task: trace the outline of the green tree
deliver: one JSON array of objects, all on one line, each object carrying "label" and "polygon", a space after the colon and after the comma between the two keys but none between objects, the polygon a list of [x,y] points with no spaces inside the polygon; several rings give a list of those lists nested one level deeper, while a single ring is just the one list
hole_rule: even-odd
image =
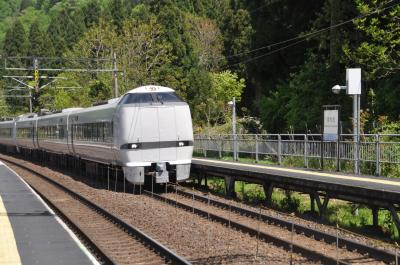
[{"label": "green tree", "polygon": [[42,9],[43,4],[45,0],[36,0],[35,7],[35,9],[40,10]]},{"label": "green tree", "polygon": [[56,56],[62,56],[65,51],[72,48],[84,33],[86,29],[83,13],[80,9],[69,7],[71,6],[66,6],[52,18],[47,32],[50,39],[52,41]]},{"label": "green tree", "polygon": [[54,55],[54,51],[51,40],[50,40],[45,32],[43,32],[40,26],[38,21],[37,20],[31,25],[29,33],[29,46],[28,53],[26,53],[30,56],[43,57],[48,56],[52,56]]},{"label": "green tree", "polygon": [[33,6],[32,0],[22,0],[20,6],[19,10],[21,11],[29,7]]},{"label": "green tree", "polygon": [[209,71],[216,71],[224,63],[223,50],[223,40],[222,35],[219,29],[217,24],[214,20],[193,15],[188,14],[187,17],[187,22],[189,25],[189,31],[193,40],[193,44],[197,54],[198,54],[199,65]]},{"label": "green tree", "polygon": [[47,32],[50,39],[52,41],[56,56],[62,56],[62,55],[67,48],[67,44],[65,38],[65,29],[67,28],[68,22],[68,14],[65,10],[59,13],[51,19]]},{"label": "green tree", "polygon": [[[263,0],[253,1],[249,0],[245,2],[245,8],[251,11],[251,19],[253,30],[257,33],[252,35],[251,47],[240,48],[236,51],[230,51],[228,55],[245,52],[252,50],[256,51],[247,54],[241,55],[237,58],[233,57],[232,63],[250,60],[247,64],[248,85],[244,95],[243,103],[251,109],[255,114],[260,115],[265,109],[259,101],[265,96],[276,94],[278,84],[291,79],[290,74],[299,70],[306,59],[306,52],[307,48],[318,50],[326,44],[326,37],[318,39],[317,43],[312,43],[303,42],[291,47],[286,48],[281,51],[272,52],[289,44],[268,46],[282,41],[296,37],[318,28],[325,27],[329,22],[329,10],[328,6],[323,8],[323,1],[314,1],[300,0],[296,1],[286,0],[275,0],[277,1]],[[272,127],[276,130],[283,129],[278,127]],[[327,56],[323,52],[320,56]],[[278,113],[272,111],[275,116]],[[268,126],[267,129],[273,129]]]},{"label": "green tree", "polygon": [[106,100],[108,100],[112,95],[110,86],[107,86],[104,82],[100,81],[96,81],[90,85],[89,91],[89,95],[91,99],[92,102],[98,102]]},{"label": "green tree", "polygon": [[20,3],[20,1],[7,1],[3,0],[1,1],[0,2],[0,19],[3,19],[7,17],[7,16],[11,16],[15,14],[15,13],[19,11]]},{"label": "green tree", "polygon": [[66,45],[69,49],[72,48],[75,44],[82,36],[86,30],[85,22],[84,20],[84,16],[81,9],[77,8],[73,9],[72,8],[68,10],[68,16],[67,25],[64,32],[64,38],[66,42]]},{"label": "green tree", "polygon": [[[365,78],[370,80],[378,78],[383,78],[400,72],[399,63],[400,65],[400,33],[398,29],[400,25],[400,6],[396,5],[386,11],[380,12],[375,16],[369,16],[365,18],[356,20],[355,25],[356,29],[363,34],[363,40],[353,45],[350,43],[346,43],[343,48],[347,57],[345,61],[348,64],[358,65],[362,66],[365,74]],[[357,8],[362,15],[369,14],[374,10],[381,9],[393,1],[380,1],[356,0]]]},{"label": "green tree", "polygon": [[358,38],[353,41],[350,38],[343,46],[344,55],[342,61],[348,67],[361,67],[364,81],[363,86],[363,91],[367,94],[371,94],[372,89],[376,97],[376,104],[365,106],[371,114],[369,123],[376,123],[379,116],[387,116],[394,121],[400,117],[399,100],[399,90],[395,89],[398,85],[399,80],[398,75],[400,72],[400,33],[398,29],[400,26],[400,5],[391,5],[391,1],[354,0],[357,10],[361,15],[365,15],[377,10],[382,10],[386,7],[389,7],[385,10],[355,21],[353,26],[358,33]]},{"label": "green tree", "polygon": [[101,9],[100,4],[98,0],[92,0],[84,6],[82,12],[83,10],[85,24],[87,28],[88,28],[98,23],[101,15]]},{"label": "green tree", "polygon": [[66,87],[75,87],[72,89],[63,89],[56,86],[49,86],[43,89],[40,96],[39,101],[39,107],[48,109],[53,110],[59,110],[71,107],[87,107],[91,105],[92,101],[90,100],[89,91],[90,90],[89,86],[81,86],[77,80],[79,80],[77,73],[69,73],[67,74],[62,74],[59,76],[67,78],[64,80],[62,85]]},{"label": "green tree", "polygon": [[112,21],[116,27],[119,33],[120,31],[121,33],[123,26],[124,20],[126,17],[126,11],[124,6],[122,0],[111,0],[109,4],[109,9],[108,7],[111,17]]},{"label": "green tree", "polygon": [[[200,65],[198,52],[196,51],[195,42],[190,32],[190,26],[188,25],[187,14],[181,10],[169,0],[156,2],[151,8],[151,10],[159,10],[160,13],[156,13],[158,22],[163,28],[165,40],[171,44],[172,48],[172,60],[170,65],[165,65],[162,71],[166,84],[174,88],[179,89],[178,93],[184,98],[192,102],[192,99],[196,98],[199,91],[208,89],[208,75],[205,71],[204,67]],[[200,78],[204,81],[199,82]]]},{"label": "green tree", "polygon": [[[222,20],[221,29],[223,35],[225,50],[225,55],[229,57],[228,62],[233,70],[238,71],[244,74],[246,65],[241,62],[247,57],[246,54],[249,51],[254,30],[251,24],[251,20],[250,15],[247,10],[243,9],[233,10],[235,9],[229,9],[226,13]],[[242,54],[238,56],[231,56],[239,54]]]},{"label": "green tree", "polygon": [[126,20],[122,33],[119,38],[117,52],[120,64],[126,71],[125,79],[132,86],[136,86],[148,84],[160,84],[165,83],[162,71],[165,67],[170,65],[172,58],[172,46],[163,38],[163,29],[157,22],[155,17],[151,17],[148,21],[141,21],[133,19]]},{"label": "green tree", "polygon": [[228,119],[230,107],[226,104],[234,98],[238,102],[240,102],[242,93],[245,86],[245,81],[243,78],[239,78],[237,74],[229,71],[225,71],[220,73],[210,73],[211,86],[209,90],[200,92],[198,101],[194,108],[195,112],[202,113],[200,118],[205,120],[207,127],[209,127],[225,123]]},{"label": "green tree", "polygon": [[[332,98],[330,89],[331,85],[329,76],[331,71],[327,64],[319,62],[317,57],[312,55],[299,71],[291,75],[289,80],[278,85],[276,91],[272,92],[267,96],[262,98],[261,105],[263,111],[261,113],[261,120],[270,133],[280,133],[286,131],[302,133],[307,132],[320,132],[321,116],[322,105],[327,104],[333,104],[339,100],[339,96]],[[348,106],[352,104],[345,104]]]},{"label": "green tree", "polygon": [[11,28],[7,31],[4,43],[3,50],[4,54],[8,56],[26,56],[28,47],[27,38],[24,28],[22,24],[19,20],[16,20]]}]

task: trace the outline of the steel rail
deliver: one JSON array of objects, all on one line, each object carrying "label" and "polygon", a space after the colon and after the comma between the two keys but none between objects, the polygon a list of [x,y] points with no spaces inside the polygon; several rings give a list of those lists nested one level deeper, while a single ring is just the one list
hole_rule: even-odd
[{"label": "steel rail", "polygon": [[349,263],[342,261],[337,261],[337,259],[326,255],[311,249],[306,248],[299,244],[294,243],[289,240],[286,240],[257,230],[251,227],[244,225],[232,220],[220,216],[180,202],[165,197],[147,190],[143,190],[143,194],[157,200],[162,201],[168,204],[176,206],[187,211],[198,215],[204,218],[210,218],[210,220],[215,221],[233,228],[248,234],[252,236],[258,236],[258,238],[272,243],[277,247],[281,247],[287,251],[291,251],[291,246],[293,246],[293,252],[313,260],[320,261],[324,264],[332,264],[349,265]]},{"label": "steel rail", "polygon": [[118,226],[129,234],[133,237],[136,238],[152,249],[173,264],[180,265],[190,265],[191,263],[154,239],[137,228],[125,222],[109,212],[100,206],[92,202],[81,195],[64,186],[60,184],[54,180],[37,171],[30,168],[22,164],[19,164],[8,159],[2,158],[4,160],[14,165],[24,169],[34,174],[48,182],[67,193],[74,197],[94,210]]},{"label": "steel rail", "polygon": [[98,258],[100,258],[102,264],[109,265],[115,265],[119,264],[117,263],[110,257],[105,254],[105,252],[101,247],[97,246],[95,242],[92,240],[90,238],[79,226],[79,225],[75,223],[65,214],[63,210],[62,210],[53,203],[45,196],[38,190],[36,189],[32,186],[30,186],[56,213],[68,226],[70,226],[75,233],[76,234],[83,239],[84,243],[85,244],[91,249],[92,249],[95,254]]},{"label": "steel rail", "polygon": [[[209,199],[210,204],[226,210],[227,209],[231,208],[231,210],[238,213],[243,216],[247,216],[256,219],[260,218],[260,220],[270,224],[275,224],[290,230],[292,226],[292,222],[280,218],[265,214],[261,214],[255,211],[235,206],[210,198],[178,189],[177,193],[185,197],[190,198],[194,197],[198,202],[208,203]],[[339,247],[344,247],[351,251],[356,251],[363,254],[367,254],[372,257],[389,263],[394,261],[396,258],[395,254],[385,250],[375,248],[371,246],[349,239],[339,237]],[[308,237],[312,237],[317,240],[323,241],[330,244],[336,243],[336,236],[326,232],[315,229],[313,229],[303,225],[294,223],[294,229],[297,234],[303,234]],[[400,262],[400,257],[398,257],[398,262]]]}]

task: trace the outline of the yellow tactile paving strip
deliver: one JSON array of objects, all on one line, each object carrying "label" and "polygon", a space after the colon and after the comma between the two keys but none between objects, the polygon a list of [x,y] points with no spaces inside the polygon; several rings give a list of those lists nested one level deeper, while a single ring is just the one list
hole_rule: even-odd
[{"label": "yellow tactile paving strip", "polygon": [[17,247],[12,227],[9,219],[7,215],[7,212],[3,203],[1,196],[0,197],[0,265],[22,265],[21,261]]},{"label": "yellow tactile paving strip", "polygon": [[231,165],[229,166],[236,165],[251,168],[267,169],[272,170],[283,172],[304,174],[330,178],[335,179],[351,180],[356,181],[367,183],[373,183],[382,184],[400,187],[400,182],[387,180],[361,177],[332,174],[328,173],[316,172],[307,171],[294,169],[284,168],[265,166],[257,165],[253,165],[241,163],[229,162],[225,161],[209,160],[205,159],[193,158],[192,161],[200,161],[217,164],[224,165]]}]

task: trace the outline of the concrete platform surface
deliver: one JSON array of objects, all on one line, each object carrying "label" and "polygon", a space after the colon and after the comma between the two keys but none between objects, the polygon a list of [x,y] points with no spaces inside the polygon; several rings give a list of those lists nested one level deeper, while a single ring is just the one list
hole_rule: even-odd
[{"label": "concrete platform surface", "polygon": [[0,265],[80,265],[99,264],[72,232],[25,182],[13,171],[0,161]]}]

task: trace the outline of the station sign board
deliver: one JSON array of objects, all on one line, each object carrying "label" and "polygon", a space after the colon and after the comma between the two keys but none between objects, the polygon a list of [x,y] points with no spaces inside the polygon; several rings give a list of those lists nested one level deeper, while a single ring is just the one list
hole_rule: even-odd
[{"label": "station sign board", "polygon": [[324,119],[323,136],[323,140],[326,141],[336,141],[338,140],[339,128],[339,110],[337,109],[329,110],[325,109],[324,112]]}]

